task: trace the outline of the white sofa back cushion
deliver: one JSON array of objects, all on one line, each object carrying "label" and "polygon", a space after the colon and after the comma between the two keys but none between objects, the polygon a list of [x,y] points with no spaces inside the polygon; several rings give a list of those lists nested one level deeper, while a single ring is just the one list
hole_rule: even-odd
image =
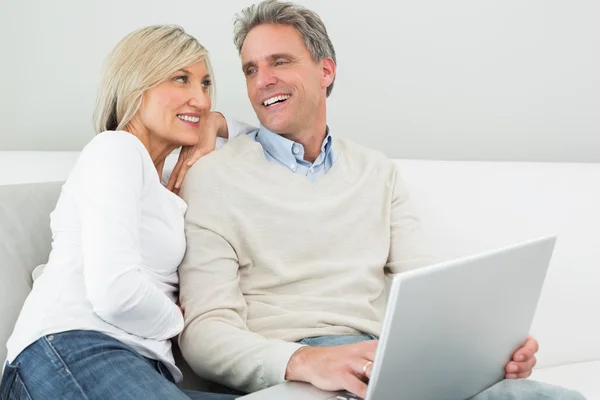
[{"label": "white sofa back cushion", "polygon": [[432,237],[432,250],[437,258],[445,260],[549,234],[558,234],[558,239],[531,331],[541,344],[539,367],[558,365],[579,361],[600,360],[600,211],[600,164],[519,163],[483,162],[398,161],[425,227]]},{"label": "white sofa back cushion", "polygon": [[63,181],[67,178],[79,155],[77,151],[46,152],[42,151],[0,151],[0,185],[6,185],[26,183],[53,182]]}]

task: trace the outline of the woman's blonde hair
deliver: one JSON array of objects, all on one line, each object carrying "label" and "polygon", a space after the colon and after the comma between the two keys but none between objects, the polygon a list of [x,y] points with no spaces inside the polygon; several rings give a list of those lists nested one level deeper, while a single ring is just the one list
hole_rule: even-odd
[{"label": "woman's blonde hair", "polygon": [[181,27],[174,25],[157,25],[147,27],[134,31],[121,40],[109,55],[105,64],[94,115],[94,126],[96,133],[111,130],[121,130],[128,125],[140,108],[144,92],[160,84],[178,70],[194,64],[200,61],[204,61],[207,71],[210,75],[213,82],[209,90],[209,96],[214,100],[214,79],[207,51],[194,37],[186,33]]}]

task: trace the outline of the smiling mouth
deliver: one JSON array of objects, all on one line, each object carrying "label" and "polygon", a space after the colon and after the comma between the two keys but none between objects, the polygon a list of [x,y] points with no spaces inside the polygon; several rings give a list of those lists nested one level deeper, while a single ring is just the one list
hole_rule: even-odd
[{"label": "smiling mouth", "polygon": [[263,106],[267,107],[268,108],[286,101],[292,96],[290,95],[279,95],[270,98],[264,101],[263,102]]},{"label": "smiling mouth", "polygon": [[198,123],[200,119],[200,117],[195,116],[181,115],[177,115],[178,118],[183,121],[188,122],[194,123]]}]

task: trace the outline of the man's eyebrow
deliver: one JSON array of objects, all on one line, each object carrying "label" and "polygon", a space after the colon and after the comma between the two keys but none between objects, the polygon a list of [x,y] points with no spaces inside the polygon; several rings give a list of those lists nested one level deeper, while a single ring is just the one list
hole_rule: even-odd
[{"label": "man's eyebrow", "polygon": [[[276,53],[270,55],[266,57],[265,58],[272,62],[278,59],[283,58],[293,60],[296,58],[291,54],[287,53]],[[245,63],[244,63],[242,67],[242,71],[246,71],[248,67],[252,66],[256,66],[256,62],[254,61],[249,61]]]},{"label": "man's eyebrow", "polygon": [[292,55],[288,53],[276,53],[269,56],[268,57],[269,60],[273,61],[280,58],[293,59],[294,59],[293,55]]}]

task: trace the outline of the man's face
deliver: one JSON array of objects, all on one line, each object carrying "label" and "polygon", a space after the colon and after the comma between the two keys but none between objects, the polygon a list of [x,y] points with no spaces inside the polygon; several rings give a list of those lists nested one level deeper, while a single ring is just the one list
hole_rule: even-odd
[{"label": "man's face", "polygon": [[260,122],[268,129],[278,134],[293,134],[308,128],[322,110],[323,115],[325,109],[326,89],[333,80],[335,65],[330,58],[315,63],[300,34],[295,28],[285,25],[259,25],[249,32],[242,47],[241,54],[243,69],[246,79],[248,96]]}]

